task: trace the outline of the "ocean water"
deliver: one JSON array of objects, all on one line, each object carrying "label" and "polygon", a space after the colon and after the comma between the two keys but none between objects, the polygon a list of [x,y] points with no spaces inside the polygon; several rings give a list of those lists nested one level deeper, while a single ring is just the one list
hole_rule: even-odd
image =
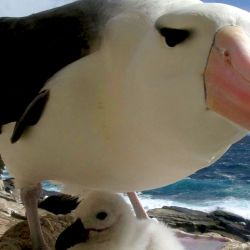
[{"label": "ocean water", "polygon": [[[146,210],[159,207],[166,205],[171,206],[177,206],[184,207],[207,212],[213,211],[219,209],[235,213],[244,217],[250,219],[250,136],[248,136],[232,146],[225,155],[214,164],[197,172],[189,177],[168,186],[157,189],[142,192],[138,193],[142,203]],[[51,191],[60,191],[61,187],[53,185],[52,183],[46,181],[42,183],[44,188]],[[5,178],[9,177],[7,171],[5,171],[3,177]]]},{"label": "ocean water", "polygon": [[230,148],[222,158],[212,165],[197,172],[189,177],[175,183],[162,188],[146,191],[139,194],[143,204],[146,209],[161,207],[165,205],[178,206],[209,212],[214,210],[219,209],[235,213],[244,217],[250,219],[250,136],[247,136]]}]

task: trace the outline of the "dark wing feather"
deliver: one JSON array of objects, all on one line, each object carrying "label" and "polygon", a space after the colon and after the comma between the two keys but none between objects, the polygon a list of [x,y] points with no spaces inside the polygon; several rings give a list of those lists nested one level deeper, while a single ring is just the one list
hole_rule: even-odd
[{"label": "dark wing feather", "polygon": [[24,113],[19,120],[20,121],[17,121],[11,138],[11,142],[14,143],[19,139],[27,127],[35,125],[39,120],[42,114],[49,97],[49,90],[45,90],[41,92],[40,92],[37,96],[30,104],[27,108]]},{"label": "dark wing feather", "polygon": [[29,104],[39,92],[49,78],[62,68],[74,61],[91,53],[92,48],[96,42],[99,32],[98,23],[100,23],[98,10],[90,9],[88,1],[79,1],[60,7],[32,15],[26,17],[14,18],[4,17],[0,18],[0,102],[0,126],[7,123],[19,120],[24,111]]},{"label": "dark wing feather", "polygon": [[76,209],[80,202],[78,198],[70,195],[63,194],[59,194],[57,195],[53,195],[48,197],[44,200],[39,203],[38,206],[38,207],[46,210],[55,214],[67,214]]}]

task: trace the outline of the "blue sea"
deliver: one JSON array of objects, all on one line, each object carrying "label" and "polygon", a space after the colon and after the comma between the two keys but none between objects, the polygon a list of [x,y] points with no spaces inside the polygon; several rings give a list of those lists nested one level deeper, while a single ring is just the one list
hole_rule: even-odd
[{"label": "blue sea", "polygon": [[[152,190],[139,193],[142,202],[145,209],[150,209],[164,206],[164,205],[184,207],[207,212],[219,209],[235,213],[244,217],[250,219],[250,136],[247,136],[237,143],[233,145],[223,157],[214,164],[197,172],[189,177],[168,186]],[[48,182],[44,182],[43,187],[48,190],[59,190],[59,188]],[[8,176],[6,171],[4,177]]]},{"label": "blue sea", "polygon": [[235,213],[244,217],[250,219],[250,136],[248,136],[232,146],[217,162],[212,165],[197,172],[189,177],[175,183],[162,188],[146,191],[139,194],[142,199],[143,204],[146,209],[165,206],[163,205],[179,206],[198,210],[208,212],[219,209]]}]

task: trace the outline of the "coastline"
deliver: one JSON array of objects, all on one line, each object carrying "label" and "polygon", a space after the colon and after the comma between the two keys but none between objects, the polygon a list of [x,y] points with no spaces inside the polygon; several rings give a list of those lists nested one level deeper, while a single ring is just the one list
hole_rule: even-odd
[{"label": "coastline", "polygon": [[[191,249],[194,250],[199,249],[204,250],[209,249],[218,250],[216,249],[231,250],[250,250],[250,243],[236,235],[220,232],[217,230],[212,230],[213,226],[206,232],[201,233],[203,227],[196,222],[199,221],[202,223],[199,216],[201,215],[204,220],[204,213],[197,211],[191,211],[192,218],[188,209],[178,208],[173,208],[163,207],[165,208],[160,208],[149,211],[150,216],[168,224],[170,227],[175,228],[176,234],[183,244],[185,244],[187,250]],[[29,233],[24,211],[22,204],[16,202],[10,194],[0,190],[0,250],[12,250],[31,249],[31,245],[29,237]],[[52,249],[59,234],[68,226],[72,223],[73,218],[69,215],[53,215],[45,211],[40,210],[42,226],[46,240]],[[188,223],[189,227],[185,228],[182,220],[181,226],[176,223],[176,218],[182,219],[186,217],[186,222],[193,222],[196,226],[197,231]],[[221,245],[224,248],[211,248],[213,244],[217,246]],[[205,248],[206,243],[210,248]],[[207,220],[205,223],[209,229]],[[204,248],[199,248],[200,245],[204,246]],[[191,248],[188,248],[190,244],[192,244]],[[177,226],[173,226],[175,222]],[[250,224],[246,224],[246,226],[250,226]],[[194,241],[196,246],[194,248]]]}]

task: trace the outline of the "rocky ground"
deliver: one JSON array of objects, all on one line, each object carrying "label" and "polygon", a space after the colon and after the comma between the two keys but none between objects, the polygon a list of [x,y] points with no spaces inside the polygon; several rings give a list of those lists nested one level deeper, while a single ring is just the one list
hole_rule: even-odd
[{"label": "rocky ground", "polygon": [[208,213],[177,207],[162,207],[164,208],[159,208],[148,211],[149,215],[165,223],[171,227],[179,229],[189,233],[195,234],[214,233],[243,242],[250,242],[250,221],[245,219],[240,216],[230,213],[218,210],[210,213]]},{"label": "rocky ground", "polygon": [[[0,191],[0,250],[31,250],[31,243],[29,235],[29,231],[25,215],[24,209],[22,204],[16,202],[11,195],[5,192]],[[40,209],[41,219],[41,223],[44,236],[48,246],[52,249],[54,249],[55,242],[59,234],[67,227],[73,222],[73,218],[69,215],[54,215],[46,212]]]},{"label": "rocky ground", "polygon": [[[236,215],[226,213],[219,211],[210,214],[206,214],[198,211],[194,211],[175,207],[164,207],[149,211],[149,215],[169,225],[169,226],[177,229],[177,233],[180,238],[186,237],[186,233],[183,232],[191,233],[191,237],[194,238],[204,237],[208,239],[217,239],[226,243],[224,250],[250,250],[250,243],[247,243],[250,233],[250,222]],[[0,250],[30,250],[31,246],[27,222],[26,220],[23,206],[15,201],[12,196],[4,191],[0,191]],[[72,217],[69,215],[53,215],[41,210],[41,223],[47,244],[53,249],[55,244],[56,239],[61,232],[72,223]]]},{"label": "rocky ground", "polygon": [[190,237],[199,239],[199,237],[205,238],[213,240],[224,241],[226,242],[223,250],[250,250],[250,221],[243,218],[237,215],[230,213],[218,210],[210,213],[206,213],[202,212],[179,207],[169,207],[165,206],[165,207],[155,209],[148,211],[149,216],[158,220],[177,230],[178,237],[181,238],[187,236],[184,234],[189,233]]}]

